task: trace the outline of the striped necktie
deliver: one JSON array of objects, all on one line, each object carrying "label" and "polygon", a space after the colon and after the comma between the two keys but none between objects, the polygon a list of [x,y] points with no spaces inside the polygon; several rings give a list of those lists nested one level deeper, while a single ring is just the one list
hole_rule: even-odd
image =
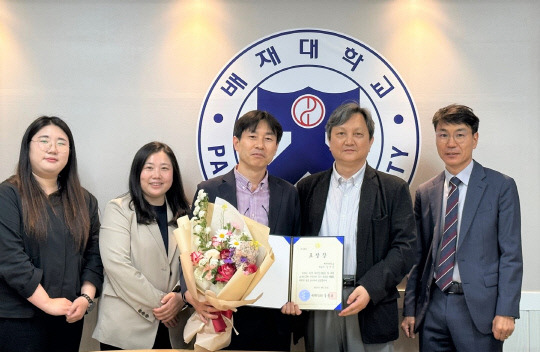
[{"label": "striped necktie", "polygon": [[461,182],[457,177],[452,177],[449,184],[450,188],[448,195],[446,208],[444,229],[440,249],[439,259],[437,264],[436,271],[435,281],[439,288],[444,291],[449,287],[452,282],[452,278],[454,269],[456,247],[458,228],[458,210],[459,194],[458,187]]}]

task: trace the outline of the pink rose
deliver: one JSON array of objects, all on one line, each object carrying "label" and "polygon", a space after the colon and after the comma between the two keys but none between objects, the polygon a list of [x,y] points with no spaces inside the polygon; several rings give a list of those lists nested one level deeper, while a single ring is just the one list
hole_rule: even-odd
[{"label": "pink rose", "polygon": [[248,264],[244,270],[244,274],[248,275],[256,272],[257,270],[258,269],[256,264]]},{"label": "pink rose", "polygon": [[220,266],[219,266],[217,270],[216,280],[219,281],[224,282],[228,282],[234,274],[236,271],[236,267],[232,264],[224,264]]},{"label": "pink rose", "polygon": [[217,248],[218,247],[221,245],[221,241],[215,236],[213,236],[211,242],[212,242],[212,246]]},{"label": "pink rose", "polygon": [[191,259],[193,264],[196,265],[200,262],[199,261],[203,258],[203,253],[199,251],[196,251],[191,253]]}]

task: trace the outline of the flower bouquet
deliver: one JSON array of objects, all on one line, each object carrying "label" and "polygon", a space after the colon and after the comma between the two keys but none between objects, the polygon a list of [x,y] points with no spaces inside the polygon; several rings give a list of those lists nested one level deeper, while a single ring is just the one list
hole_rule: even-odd
[{"label": "flower bouquet", "polygon": [[192,220],[185,216],[178,219],[178,228],[174,232],[179,247],[182,270],[188,290],[193,297],[197,297],[199,301],[207,301],[220,310],[218,318],[204,324],[195,312],[189,319],[184,330],[184,340],[189,343],[196,334],[195,345],[213,351],[229,346],[233,327],[232,311],[236,311],[237,307],[254,303],[260,296],[251,300],[245,300],[274,262],[274,255],[268,241],[269,228],[241,215],[232,205],[220,198],[216,198],[215,204],[209,203],[207,194],[200,189],[196,200]]}]

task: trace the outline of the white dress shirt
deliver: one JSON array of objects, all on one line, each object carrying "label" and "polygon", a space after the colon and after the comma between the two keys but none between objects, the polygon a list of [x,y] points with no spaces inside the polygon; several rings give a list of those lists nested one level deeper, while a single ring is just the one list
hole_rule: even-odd
[{"label": "white dress shirt", "polygon": [[344,178],[337,172],[334,162],[333,171],[331,177],[327,199],[319,236],[344,236],[344,275],[355,275],[356,271],[356,262],[357,225],[361,188],[365,172],[366,162],[362,168],[349,179]]}]

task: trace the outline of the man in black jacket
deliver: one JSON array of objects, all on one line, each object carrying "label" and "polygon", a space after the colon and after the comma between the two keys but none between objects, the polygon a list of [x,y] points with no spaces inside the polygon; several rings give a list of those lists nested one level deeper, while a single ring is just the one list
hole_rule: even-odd
[{"label": "man in black jacket", "polygon": [[344,236],[344,286],[342,296],[345,309],[340,312],[330,311],[316,311],[311,314],[307,333],[306,346],[309,351],[393,351],[393,340],[398,339],[398,314],[397,299],[399,295],[396,287],[412,266],[414,254],[412,248],[415,238],[415,226],[411,198],[407,183],[400,178],[377,171],[367,164],[366,159],[373,141],[374,123],[368,110],[354,103],[339,106],[328,119],[326,130],[330,150],[336,162],[331,169],[304,178],[297,184],[301,206],[301,235],[318,236]]},{"label": "man in black jacket", "polygon": [[[270,227],[270,233],[287,236],[298,235],[300,223],[299,217],[300,213],[298,194],[294,186],[286,181],[268,174],[267,167],[274,157],[283,132],[281,125],[270,113],[254,110],[245,114],[236,121],[233,134],[233,144],[239,158],[239,164],[228,173],[203,182],[198,185],[196,195],[201,188],[207,193],[210,202],[214,202],[216,197],[224,199],[237,208],[239,212],[252,219]],[[285,304],[281,310],[255,307],[240,307],[234,315],[234,325],[239,335],[233,333],[231,343],[226,349],[236,350],[289,351],[291,342],[291,318],[284,314],[300,314],[298,307],[291,303]],[[214,317],[210,315],[205,318]]]}]

